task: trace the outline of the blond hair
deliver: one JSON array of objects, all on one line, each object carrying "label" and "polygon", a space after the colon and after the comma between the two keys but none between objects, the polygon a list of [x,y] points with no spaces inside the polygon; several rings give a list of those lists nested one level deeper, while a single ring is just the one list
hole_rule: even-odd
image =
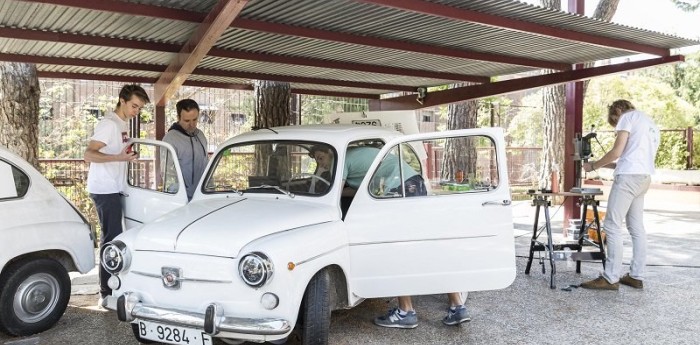
[{"label": "blond hair", "polygon": [[[616,126],[622,114],[628,111],[635,109],[634,105],[629,101],[622,99],[614,101],[611,105],[608,106],[608,116],[607,120],[610,125],[614,127]],[[621,112],[618,114],[617,109]]]}]

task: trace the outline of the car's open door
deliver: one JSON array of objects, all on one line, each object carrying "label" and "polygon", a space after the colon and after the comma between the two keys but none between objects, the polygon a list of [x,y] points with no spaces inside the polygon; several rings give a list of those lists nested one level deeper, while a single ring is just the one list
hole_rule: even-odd
[{"label": "car's open door", "polygon": [[129,144],[133,144],[131,149],[137,151],[139,155],[138,159],[128,163],[125,188],[122,194],[122,203],[126,225],[126,229],[154,220],[162,215],[187,204],[187,196],[178,161],[172,146],[164,142],[146,139],[131,139]]},{"label": "car's open door", "polygon": [[[503,135],[500,129],[487,128],[420,134],[401,137],[393,140],[383,147],[359,188],[345,219],[350,244],[352,293],[365,298],[499,289],[509,286],[515,278],[515,260],[511,202]],[[427,158],[421,159],[412,148],[426,147]]]}]

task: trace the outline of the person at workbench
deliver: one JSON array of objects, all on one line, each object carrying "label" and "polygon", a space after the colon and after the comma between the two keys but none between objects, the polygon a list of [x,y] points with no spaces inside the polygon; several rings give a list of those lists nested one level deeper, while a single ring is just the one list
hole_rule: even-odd
[{"label": "person at workbench", "polygon": [[[588,172],[607,166],[614,167],[614,178],[607,204],[607,214],[603,225],[607,236],[607,254],[604,273],[598,278],[581,284],[582,288],[604,290],[618,290],[620,283],[642,290],[645,270],[647,242],[643,219],[644,197],[650,185],[651,176],[655,171],[654,163],[660,140],[659,129],[650,117],[638,110],[628,100],[616,100],[608,108],[608,123],[615,127],[616,139],[613,148],[599,160],[583,163],[583,169]],[[633,252],[629,273],[621,277],[622,269],[623,244],[622,237],[623,221],[626,221],[626,227],[632,238]]]}]

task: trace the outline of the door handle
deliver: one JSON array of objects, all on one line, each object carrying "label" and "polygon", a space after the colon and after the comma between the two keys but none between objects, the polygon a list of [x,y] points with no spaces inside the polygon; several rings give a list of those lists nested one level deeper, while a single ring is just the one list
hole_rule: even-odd
[{"label": "door handle", "polygon": [[501,201],[487,201],[482,203],[482,206],[492,205],[503,206],[507,206],[511,205],[511,200],[503,200]]}]

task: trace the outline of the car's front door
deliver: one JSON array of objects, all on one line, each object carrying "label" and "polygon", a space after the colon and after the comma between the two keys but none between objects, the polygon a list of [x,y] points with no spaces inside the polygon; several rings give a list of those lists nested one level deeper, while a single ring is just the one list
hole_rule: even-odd
[{"label": "car's front door", "polygon": [[138,159],[128,163],[125,187],[122,197],[122,203],[126,225],[126,229],[152,221],[160,216],[186,204],[187,200],[186,190],[183,182],[180,167],[174,149],[169,144],[159,141],[144,139],[132,139],[129,143],[133,143],[132,150],[137,151],[139,155]]},{"label": "car's front door", "polygon": [[[350,244],[351,264],[350,280],[353,294],[364,298],[498,289],[509,286],[515,278],[515,263],[511,200],[506,166],[503,133],[497,129],[473,129],[406,136],[392,141],[382,149],[359,188],[345,219]],[[414,147],[424,147],[429,154],[422,160],[415,152]]]}]

